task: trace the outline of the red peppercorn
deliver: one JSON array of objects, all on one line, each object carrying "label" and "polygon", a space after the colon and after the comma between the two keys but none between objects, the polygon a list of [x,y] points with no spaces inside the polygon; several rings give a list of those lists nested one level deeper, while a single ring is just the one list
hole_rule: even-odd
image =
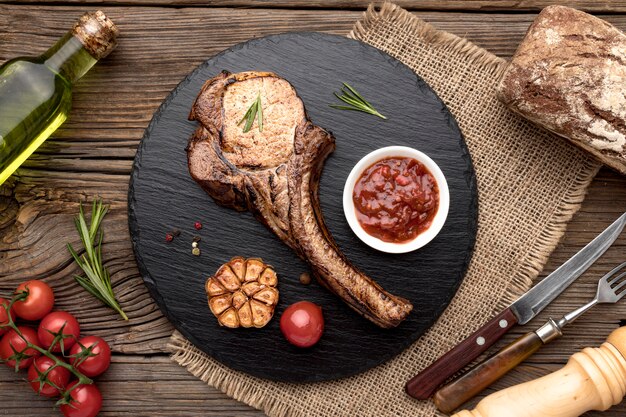
[{"label": "red peppercorn", "polygon": [[197,221],[198,222],[195,222],[194,226],[196,230],[198,230],[202,229],[202,225],[201,223]]},{"label": "red peppercorn", "polygon": [[166,242],[172,242],[174,238],[173,234],[168,232],[165,237]]}]

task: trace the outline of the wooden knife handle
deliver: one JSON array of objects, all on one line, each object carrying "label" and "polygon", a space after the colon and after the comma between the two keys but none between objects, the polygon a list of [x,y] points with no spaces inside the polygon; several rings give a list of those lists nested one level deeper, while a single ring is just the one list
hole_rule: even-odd
[{"label": "wooden knife handle", "polygon": [[[620,402],[626,393],[626,326],[614,331],[600,348],[586,348],[572,356],[564,368],[544,377],[502,390],[483,399],[474,410],[464,410],[451,417],[577,417],[591,410],[603,411]],[[616,411],[615,415],[624,415]]]},{"label": "wooden knife handle", "polygon": [[488,322],[478,330],[406,383],[405,389],[408,395],[421,400],[429,398],[436,390],[442,384],[450,377],[462,369],[492,345],[517,323],[517,319],[512,310],[509,307]]},{"label": "wooden knife handle", "polygon": [[434,401],[438,409],[445,413],[450,413],[482,391],[537,351],[543,344],[541,338],[533,331],[520,337],[495,355],[478,365],[456,380],[445,386],[435,393]]}]

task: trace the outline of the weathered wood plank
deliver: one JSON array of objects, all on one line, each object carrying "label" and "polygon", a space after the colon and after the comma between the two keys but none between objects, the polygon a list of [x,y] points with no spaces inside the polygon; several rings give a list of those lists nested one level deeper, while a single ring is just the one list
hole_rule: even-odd
[{"label": "weathered wood plank", "polygon": [[[121,415],[166,417],[196,415],[221,417],[230,416],[250,417],[263,416],[263,413],[231,399],[220,392],[206,385],[164,356],[151,357],[151,358],[115,355],[110,369],[96,381],[104,396],[103,409],[100,416],[112,417]],[[16,375],[10,369],[2,367],[0,371],[0,398],[2,404],[0,415],[13,416],[55,416],[60,414],[53,411],[53,401],[37,396],[27,384],[24,372]],[[504,378],[485,391],[484,395],[471,400],[466,406],[473,406],[485,396],[501,389],[539,377],[559,369],[563,364],[535,364],[529,363],[520,366]],[[604,413],[596,412],[586,414],[587,417],[622,416],[626,409],[621,403]]]},{"label": "weathered wood plank", "polygon": [[[407,0],[394,0],[395,3],[409,10],[436,10],[480,12],[489,11],[537,11],[549,5],[556,4],[562,4],[590,12],[619,13],[626,12],[626,1],[622,0],[597,1],[591,0],[561,0],[555,1],[545,0]],[[316,0],[304,2],[296,0],[155,0],[99,0],[95,2],[105,5],[180,6],[220,7],[280,8],[291,9],[365,9],[373,0]],[[58,3],[58,0],[2,0],[0,2],[9,1],[13,3],[28,4]],[[68,4],[95,3],[91,0],[67,0],[63,2]]]},{"label": "weathered wood plank", "polygon": [[[58,307],[76,313],[85,332],[104,336],[116,351],[114,366],[101,380],[106,402],[104,415],[180,415],[249,416],[260,414],[213,391],[172,363],[161,353],[172,329],[158,311],[140,281],[131,250],[126,223],[126,195],[132,158],[145,127],[165,95],[202,60],[233,44],[257,36],[292,30],[315,30],[343,34],[349,30],[361,11],[175,8],[121,7],[104,9],[120,25],[123,34],[118,51],[96,66],[76,88],[73,111],[67,123],[20,171],[19,183],[14,179],[0,189],[0,295],[7,295],[19,282],[31,277],[44,278],[53,284],[58,296]],[[79,244],[71,222],[80,201],[89,201],[98,194],[113,206],[105,224],[107,234],[103,249],[113,276],[115,289],[131,319],[129,324],[117,319],[116,315],[95,303],[70,277],[77,272],[65,249],[66,240]],[[0,62],[17,55],[40,53],[68,28],[85,7],[0,5]],[[590,240],[626,208],[626,179],[605,169],[593,183],[585,203],[545,269],[550,272]],[[525,365],[495,385],[500,388],[546,372],[565,362],[571,353],[585,346],[600,344],[611,330],[626,320],[626,302],[611,307],[599,306],[570,327],[563,338],[545,347]],[[510,56],[535,15],[529,14],[420,12],[416,13],[438,27],[466,37],[501,56]],[[622,237],[598,263],[530,325],[516,329],[503,343],[542,324],[548,316],[557,317],[588,300],[594,293],[598,276],[623,260],[626,236]],[[48,401],[39,399],[6,369],[0,369],[0,416],[53,415]],[[622,29],[626,29],[626,16],[605,16]],[[624,415],[626,405],[622,405],[603,415]],[[29,409],[19,408],[21,402],[29,403]]]},{"label": "weathered wood plank", "polygon": [[[186,8],[176,9],[152,8],[104,8],[122,30],[119,48],[109,58],[92,70],[87,78],[81,81],[81,88],[76,94],[91,94],[102,91],[99,83],[112,81],[110,77],[119,82],[115,91],[126,96],[143,96],[147,91],[138,92],[132,84],[124,84],[123,81],[135,82],[137,78],[120,69],[131,65],[141,72],[149,65],[155,73],[167,74],[170,84],[162,82],[156,84],[146,80],[151,92],[165,94],[171,90],[171,83],[179,80],[178,75],[185,74],[204,59],[240,41],[255,37],[292,30],[313,30],[344,34],[363,13],[358,11],[326,11],[213,9]],[[0,39],[3,43],[0,53],[0,61],[21,54],[35,54],[43,51],[68,28],[84,9],[80,7],[14,6],[0,4]],[[434,24],[439,28],[464,36],[500,56],[510,56],[536,14],[465,13],[417,12],[416,15]],[[117,105],[123,104],[123,96],[107,99],[116,106],[109,109],[109,115],[125,115],[126,110]],[[106,129],[105,120],[96,113],[89,122],[89,128],[95,130]],[[626,29],[626,19],[620,15],[600,15],[620,28]],[[44,19],[46,24],[38,25],[37,31],[25,32],[19,29]],[[143,101],[133,106],[153,108],[155,102]],[[200,36],[184,36],[190,30]],[[78,101],[74,106],[80,109]]]},{"label": "weathered wood plank", "polygon": [[[103,417],[114,417],[122,415],[163,417],[196,415],[211,416],[239,416],[243,417],[262,416],[262,413],[229,398],[220,392],[209,387],[164,356],[146,358],[141,356],[123,355],[113,355],[112,364],[106,373],[96,379],[96,383],[101,390],[104,398],[103,410],[99,415]],[[26,383],[24,371],[17,376],[6,367],[0,367],[0,415],[11,416],[57,416],[61,414],[53,410],[54,401],[40,397]]]},{"label": "weathered wood plank", "polygon": [[[101,159],[114,156],[106,166],[106,172],[116,173],[128,172],[135,147],[128,141],[138,141],[153,112],[167,94],[185,75],[206,58],[233,44],[257,36],[292,30],[318,30],[333,33],[347,33],[355,20],[361,16],[360,12],[319,11],[312,13],[303,11],[218,9],[104,8],[123,30],[120,46],[109,58],[98,64],[76,88],[74,109],[67,123],[27,165],[38,168],[43,166],[42,158],[47,158],[47,170],[89,171],[91,166],[98,170],[102,166]],[[64,32],[81,12],[82,8],[56,7],[8,6],[0,6],[0,61],[22,54],[36,54],[41,52]],[[469,38],[500,56],[509,57],[512,53],[535,15],[529,14],[476,14],[427,12],[416,14],[438,27]],[[36,32],[23,33],[19,28],[46,19]],[[607,18],[619,27],[626,28],[626,15]],[[191,29],[195,36],[184,36]]]},{"label": "weathered wood plank", "polygon": [[[136,300],[134,316],[158,321],[151,325],[152,335],[134,336],[146,326],[135,327],[121,323],[109,327],[107,320],[116,317],[103,309],[92,308],[84,313],[84,319],[102,317],[102,322],[90,321],[88,325],[109,335],[119,335],[111,341],[116,348],[147,353],[160,346],[154,340],[167,334],[171,329],[164,321],[156,319],[158,315],[144,290],[136,294],[138,275],[134,266],[126,229],[125,203],[128,178],[136,145],[153,112],[167,93],[181,78],[204,58],[231,44],[252,37],[286,30],[318,28],[336,33],[346,33],[359,12],[328,12],[272,11],[255,11],[229,10],[124,8],[107,10],[118,22],[126,36],[122,38],[120,47],[111,57],[100,64],[77,86],[73,111],[68,122],[20,171],[22,178],[14,193],[15,199],[5,200],[13,211],[21,207],[17,225],[11,226],[0,247],[0,259],[9,255],[12,261],[0,264],[0,274],[7,274],[4,285],[10,288],[28,272],[29,276],[49,277],[60,285],[71,285],[71,274],[77,272],[64,248],[65,241],[72,235],[72,243],[78,243],[72,222],[78,202],[98,194],[115,205],[113,212],[107,221],[107,240],[104,250],[121,254],[121,258],[110,261],[114,279],[122,292],[121,298]],[[71,7],[32,7],[0,6],[0,27],[4,41],[0,50],[0,59],[26,53],[38,53],[58,37],[81,11]],[[436,13],[419,14],[441,28],[465,35],[487,47],[499,45],[504,54],[510,53],[531,19],[530,15],[483,15]],[[18,29],[31,20],[43,20],[47,23],[38,33],[21,33]],[[235,28],[225,40],[220,22],[225,20]],[[85,295],[74,284],[68,304]],[[189,26],[193,22],[194,36],[180,36]],[[626,26],[626,17],[615,18],[619,24]],[[162,56],[168,57],[164,63],[158,59]],[[160,42],[154,42],[156,32]]]}]

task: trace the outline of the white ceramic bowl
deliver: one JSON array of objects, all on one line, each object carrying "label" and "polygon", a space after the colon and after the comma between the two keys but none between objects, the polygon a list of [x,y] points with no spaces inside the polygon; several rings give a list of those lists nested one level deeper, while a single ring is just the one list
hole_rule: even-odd
[{"label": "white ceramic bowl", "polygon": [[[407,253],[418,249],[429,243],[441,230],[446,220],[448,214],[450,201],[449,190],[446,180],[439,166],[427,155],[413,148],[401,146],[391,146],[376,150],[366,155],[354,166],[345,183],[343,195],[343,208],[348,223],[355,234],[365,243],[371,247],[387,253]],[[432,174],[438,185],[439,191],[439,207],[430,227],[410,241],[402,243],[385,242],[367,233],[361,226],[356,216],[353,195],[355,184],[362,173],[373,164],[388,157],[403,157],[414,158],[423,164]]]}]

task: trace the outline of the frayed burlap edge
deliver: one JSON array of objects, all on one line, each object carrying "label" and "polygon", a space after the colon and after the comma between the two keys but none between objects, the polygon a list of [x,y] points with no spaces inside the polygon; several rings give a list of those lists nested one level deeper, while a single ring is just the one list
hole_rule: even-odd
[{"label": "frayed burlap edge", "polygon": [[380,7],[375,4],[369,6],[363,18],[357,22],[348,37],[355,39],[361,39],[361,35],[367,32],[375,22],[382,19],[408,30],[414,33],[425,42],[437,47],[443,52],[447,52],[453,55],[462,55],[464,59],[480,66],[483,70],[492,74],[501,75],[507,64],[506,60],[498,57],[468,40],[447,32],[436,29],[433,25],[418,18],[406,10],[390,2],[385,2]]},{"label": "frayed burlap edge", "polygon": [[[231,397],[245,403],[274,417],[306,417],[306,414],[292,408],[277,398],[269,399],[259,384],[263,381],[232,370],[216,368],[213,363],[207,361],[205,355],[189,342],[178,332],[174,332],[167,346],[173,361],[184,367],[193,375]],[[494,306],[494,312],[502,309],[530,288],[534,279],[538,276],[549,256],[565,233],[567,223],[579,209],[585,196],[588,186],[601,166],[599,162],[589,158],[586,165],[580,172],[561,205],[556,207],[551,221],[543,230],[537,239],[535,244],[525,256],[526,261],[522,266],[517,276],[513,277],[502,297]],[[467,60],[468,58],[483,69],[493,75],[500,76],[506,67],[506,61],[477,46],[471,42],[452,34],[438,30],[428,23],[417,18],[405,10],[390,3],[385,3],[379,8],[373,5],[369,6],[362,20],[358,22],[348,36],[357,39],[375,22],[380,19],[385,19],[414,32],[423,40],[444,50],[452,56],[461,55]],[[467,329],[469,334],[474,329]]]},{"label": "frayed burlap edge", "polygon": [[[413,32],[426,42],[453,56],[460,55],[485,71],[500,78],[506,68],[507,61],[474,44],[470,41],[450,33],[436,29],[433,25],[418,18],[406,10],[390,2],[385,2],[380,6],[370,4],[363,19],[357,22],[348,37],[355,39],[360,39],[376,21],[383,19]],[[587,188],[603,164],[593,159],[589,159],[587,165],[579,174],[574,184],[564,200],[562,206],[556,208],[553,219],[541,233],[532,249],[526,256],[526,261],[522,266],[519,275],[514,277],[503,296],[495,306],[494,311],[499,311],[507,306],[530,288],[534,279],[539,275],[549,256],[556,247],[564,234],[568,223],[580,208],[586,194]]]},{"label": "frayed burlap edge", "polygon": [[207,361],[203,353],[187,340],[176,330],[167,344],[168,351],[172,352],[171,359],[188,370],[192,374],[204,382],[214,387],[230,397],[246,404],[274,417],[307,417],[305,414],[292,409],[286,404],[281,402],[277,399],[268,399],[258,385],[261,380],[251,377],[243,383],[240,378],[246,374],[235,371],[219,369],[211,369],[213,365]]}]

